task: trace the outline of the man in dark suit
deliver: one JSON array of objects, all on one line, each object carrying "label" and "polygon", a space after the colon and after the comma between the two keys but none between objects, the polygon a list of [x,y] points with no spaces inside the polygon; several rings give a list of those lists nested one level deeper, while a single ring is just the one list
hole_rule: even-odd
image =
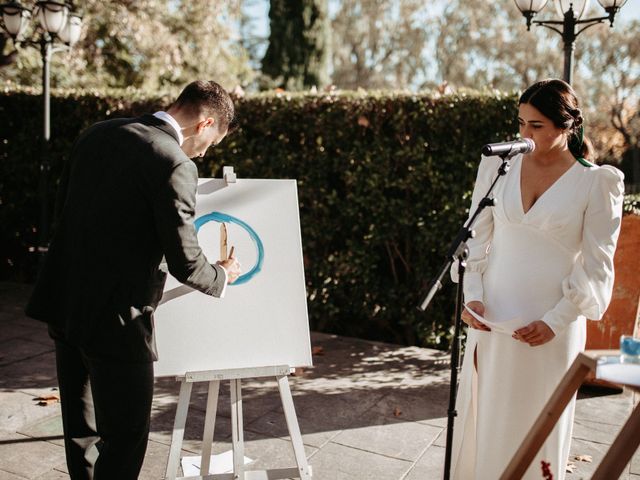
[{"label": "man in dark suit", "polygon": [[74,145],[60,183],[58,224],[42,269],[26,310],[28,316],[48,323],[50,334],[55,341],[67,462],[71,479],[124,480],[137,478],[144,458],[148,438],[153,387],[153,361],[157,359],[153,330],[153,313],[162,295],[166,273],[159,268],[164,255],[169,272],[182,283],[215,297],[223,296],[226,285],[238,277],[241,268],[234,257],[211,266],[199,247],[193,222],[198,173],[190,157],[203,156],[209,146],[220,142],[226,135],[234,117],[234,105],[227,92],[215,82],[198,81],[188,85],[167,111],[135,118],[110,120],[98,123],[84,131]]}]

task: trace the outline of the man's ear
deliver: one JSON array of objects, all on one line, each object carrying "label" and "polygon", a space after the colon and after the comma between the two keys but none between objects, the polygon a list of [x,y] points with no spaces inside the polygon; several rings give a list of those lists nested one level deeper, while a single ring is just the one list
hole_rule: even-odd
[{"label": "man's ear", "polygon": [[200,134],[207,128],[211,126],[215,123],[215,120],[211,117],[207,117],[207,118],[198,122],[197,127],[197,133]]}]

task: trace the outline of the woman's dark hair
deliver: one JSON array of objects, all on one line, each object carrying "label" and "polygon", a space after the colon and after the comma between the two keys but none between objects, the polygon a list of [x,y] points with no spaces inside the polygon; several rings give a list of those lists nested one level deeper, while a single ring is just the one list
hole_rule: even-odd
[{"label": "woman's dark hair", "polygon": [[548,79],[533,83],[520,97],[519,104],[530,104],[552,121],[557,128],[569,129],[569,148],[574,157],[592,160],[594,156],[594,150],[590,141],[584,134],[584,121],[577,97],[572,87],[567,83],[558,79]]}]

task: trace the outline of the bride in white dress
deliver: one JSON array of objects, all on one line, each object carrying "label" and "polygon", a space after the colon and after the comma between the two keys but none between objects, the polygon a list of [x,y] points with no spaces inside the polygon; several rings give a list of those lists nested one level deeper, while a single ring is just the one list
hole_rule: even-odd
[{"label": "bride in white dress", "polygon": [[[533,139],[537,148],[531,153],[514,157],[510,170],[493,191],[498,205],[484,210],[474,226],[477,235],[468,242],[470,251],[464,285],[465,302],[471,310],[492,322],[506,322],[516,330],[491,329],[466,312],[462,315],[469,328],[457,402],[458,415],[454,432],[452,469],[454,478],[461,480],[491,480],[498,479],[560,380],[578,353],[584,349],[586,333],[585,318],[600,320],[609,303],[613,284],[613,258],[622,215],[623,175],[613,167],[592,165],[588,160],[592,155],[591,145],[583,135],[583,118],[573,89],[562,80],[545,80],[532,85],[521,95],[518,116],[521,137]],[[542,479],[541,461],[550,462],[554,480],[563,480],[569,452],[575,402],[574,397],[523,478]],[[472,200],[471,212],[487,191],[501,163],[498,157],[488,157],[481,160]],[[455,265],[451,275],[457,282]]]}]

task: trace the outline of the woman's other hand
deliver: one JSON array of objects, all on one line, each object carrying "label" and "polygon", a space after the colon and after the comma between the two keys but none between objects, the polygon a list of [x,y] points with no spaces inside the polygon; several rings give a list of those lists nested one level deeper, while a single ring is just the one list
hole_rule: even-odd
[{"label": "woman's other hand", "polygon": [[473,328],[480,330],[487,331],[492,331],[489,327],[476,319],[472,314],[467,311],[468,308],[480,316],[484,316],[485,308],[483,303],[479,301],[471,301],[466,304],[466,308],[463,308],[461,317],[463,321]]},{"label": "woman's other hand", "polygon": [[555,334],[547,324],[541,320],[537,320],[515,331],[513,335],[514,339],[527,343],[531,346],[537,346],[545,344],[554,338]]}]

